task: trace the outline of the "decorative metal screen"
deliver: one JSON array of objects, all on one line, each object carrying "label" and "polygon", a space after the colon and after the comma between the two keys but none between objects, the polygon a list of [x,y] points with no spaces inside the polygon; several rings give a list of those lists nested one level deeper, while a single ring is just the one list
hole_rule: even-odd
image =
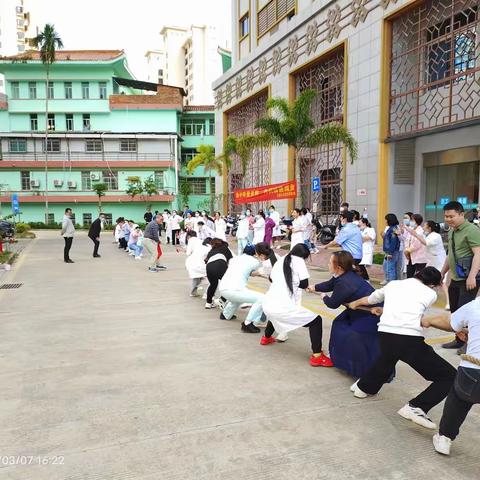
[{"label": "decorative metal screen", "polygon": [[[233,158],[232,165],[228,175],[228,205],[229,211],[239,213],[242,209],[241,205],[235,206],[233,200],[233,193],[235,189],[265,185],[270,183],[270,148],[262,148],[253,150],[252,157],[248,165],[245,176],[243,176],[240,159],[236,156]],[[228,135],[240,136],[246,134],[256,133],[255,124],[257,120],[266,116],[267,112],[266,103],[268,96],[266,92],[263,92],[244,103],[239,107],[227,113],[227,131]],[[266,207],[263,204],[255,203],[250,205],[255,209]]]},{"label": "decorative metal screen", "polygon": [[[343,163],[342,147],[338,144],[332,144],[313,149],[300,149],[297,153],[297,162],[296,169],[299,188],[299,196],[297,200],[297,207],[311,207],[316,204],[318,213],[324,222],[331,222],[338,213],[342,199]],[[343,121],[344,81],[344,54],[342,48],[296,75],[296,91],[297,95],[305,89],[314,89],[319,93],[313,102],[310,113],[317,127],[327,123]],[[312,192],[312,178],[320,178],[320,191]]]},{"label": "decorative metal screen", "polygon": [[480,0],[429,0],[392,20],[391,85],[390,108],[390,130],[388,134],[392,137],[410,134],[478,118],[480,117],[480,67],[479,18]]}]

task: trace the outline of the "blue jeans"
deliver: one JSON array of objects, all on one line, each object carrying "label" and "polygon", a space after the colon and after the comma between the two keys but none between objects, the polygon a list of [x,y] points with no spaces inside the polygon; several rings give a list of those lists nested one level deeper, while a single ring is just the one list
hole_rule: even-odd
[{"label": "blue jeans", "polygon": [[141,252],[142,252],[143,248],[142,246],[139,246],[135,243],[131,244],[130,244],[129,248],[133,251],[135,252],[135,256],[137,257],[140,256]]},{"label": "blue jeans", "polygon": [[390,258],[385,257],[383,265],[385,276],[385,281],[389,282],[393,280],[397,280],[398,268],[397,268],[400,258],[400,252],[396,250]]},{"label": "blue jeans", "polygon": [[242,290],[220,290],[221,296],[227,299],[227,304],[223,310],[223,314],[226,319],[231,319],[238,309],[244,303],[253,303],[245,320],[245,324],[262,321],[262,313],[263,315],[262,303],[264,295],[244,287]]},{"label": "blue jeans", "polygon": [[237,239],[237,255],[239,256],[243,254],[243,251],[248,242],[248,239],[246,238]]}]

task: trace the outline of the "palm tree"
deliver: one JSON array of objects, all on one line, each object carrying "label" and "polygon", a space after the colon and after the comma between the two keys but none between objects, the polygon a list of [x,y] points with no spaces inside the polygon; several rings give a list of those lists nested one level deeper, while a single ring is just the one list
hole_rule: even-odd
[{"label": "palm tree", "polygon": [[101,197],[105,196],[105,192],[109,189],[108,188],[107,184],[103,183],[96,183],[92,185],[92,190],[95,191],[95,192],[98,197],[99,201],[98,201],[99,211],[101,214],[102,210],[102,206]]},{"label": "palm tree", "polygon": [[231,168],[232,162],[231,155],[235,154],[239,156],[244,176],[253,151],[256,148],[265,148],[274,145],[287,145],[295,148],[296,153],[303,148],[313,148],[334,143],[342,143],[348,151],[352,162],[358,157],[358,144],[347,128],[338,123],[328,123],[317,128],[310,115],[311,105],[317,94],[315,90],[310,89],[302,92],[292,104],[282,98],[275,98],[267,100],[267,108],[275,112],[277,116],[268,116],[257,121],[255,126],[258,130],[258,134],[250,134],[239,137],[230,136],[225,140],[222,157],[227,170]]},{"label": "palm tree", "polygon": [[205,171],[209,174],[210,207],[210,213],[212,214],[214,210],[214,193],[212,187],[212,172],[218,173],[218,175],[222,175],[223,171],[223,164],[222,159],[215,156],[215,148],[211,145],[201,145],[197,147],[197,155],[187,163],[187,171],[190,175],[197,167],[203,167]]},{"label": "palm tree", "polygon": [[50,66],[55,62],[56,56],[56,49],[62,49],[64,44],[52,24],[46,24],[42,32],[41,32],[33,39],[33,43],[36,48],[40,50],[40,59],[45,67],[46,73],[45,126],[45,208],[45,221],[48,222],[48,211],[49,207],[48,202],[48,99],[49,74]]}]

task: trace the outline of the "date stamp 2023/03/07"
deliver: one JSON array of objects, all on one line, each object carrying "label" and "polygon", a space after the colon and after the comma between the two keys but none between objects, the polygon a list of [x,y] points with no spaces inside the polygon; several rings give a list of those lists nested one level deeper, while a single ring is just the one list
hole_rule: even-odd
[{"label": "date stamp 2023/03/07", "polygon": [[64,456],[60,455],[45,456],[43,455],[0,455],[0,466],[23,465],[63,465],[65,461]]}]

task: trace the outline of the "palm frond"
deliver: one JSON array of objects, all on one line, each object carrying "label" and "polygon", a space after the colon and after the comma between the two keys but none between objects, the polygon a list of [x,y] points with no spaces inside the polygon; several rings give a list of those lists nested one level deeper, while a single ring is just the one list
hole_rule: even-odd
[{"label": "palm frond", "polygon": [[341,143],[345,146],[349,153],[352,163],[358,158],[358,144],[348,129],[339,123],[331,123],[322,126],[308,135],[301,146],[309,148],[314,148],[322,145],[326,145],[334,143]]},{"label": "palm frond", "polygon": [[273,143],[278,144],[285,143],[281,126],[281,122],[277,119],[269,117],[264,118],[260,119],[256,122],[255,127],[259,129],[261,135],[267,135],[271,138]]},{"label": "palm frond", "polygon": [[54,25],[50,24],[45,24],[43,31],[38,34],[33,40],[34,45],[40,52],[40,56],[42,63],[47,66],[55,62],[55,54],[57,49],[63,48],[63,43],[61,39],[55,30]]},{"label": "palm frond", "polygon": [[289,104],[287,100],[282,98],[271,98],[267,100],[266,104],[267,108],[272,110],[276,110],[281,113],[281,116],[286,117],[290,116],[291,113]]}]

